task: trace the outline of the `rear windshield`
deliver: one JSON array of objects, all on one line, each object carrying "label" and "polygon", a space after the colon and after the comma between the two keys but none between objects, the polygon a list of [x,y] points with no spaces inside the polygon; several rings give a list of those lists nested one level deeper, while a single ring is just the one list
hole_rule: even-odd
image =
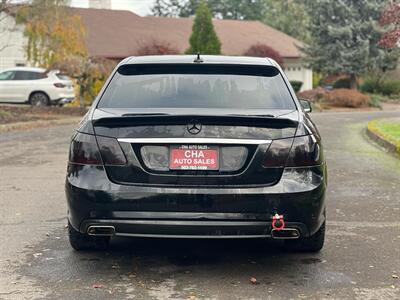
[{"label": "rear windshield", "polygon": [[143,65],[138,64],[134,65],[126,65],[119,68],[102,96],[98,108],[212,108],[247,109],[295,109],[295,105],[287,87],[278,69],[271,66],[218,65],[196,64],[153,64]]}]

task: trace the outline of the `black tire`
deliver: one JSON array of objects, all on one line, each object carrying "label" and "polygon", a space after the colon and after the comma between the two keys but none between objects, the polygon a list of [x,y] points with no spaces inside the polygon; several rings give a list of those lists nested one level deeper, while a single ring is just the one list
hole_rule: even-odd
[{"label": "black tire", "polygon": [[70,244],[75,251],[88,250],[105,250],[109,248],[110,238],[111,237],[96,237],[90,236],[86,234],[83,234],[73,228],[69,222],[68,221],[69,239]]},{"label": "black tire", "polygon": [[291,250],[302,252],[318,252],[322,249],[324,245],[325,235],[325,222],[324,222],[316,233],[308,237],[302,237],[296,240],[286,240],[285,242],[285,246],[286,246]]},{"label": "black tire", "polygon": [[29,98],[29,103],[33,106],[48,106],[50,103],[49,97],[44,93],[42,92],[35,92],[31,94]]}]

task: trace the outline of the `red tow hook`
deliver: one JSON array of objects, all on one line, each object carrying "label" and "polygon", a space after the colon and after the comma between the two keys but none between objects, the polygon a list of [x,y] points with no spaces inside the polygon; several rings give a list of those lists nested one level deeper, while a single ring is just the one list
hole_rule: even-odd
[{"label": "red tow hook", "polygon": [[284,218],[283,215],[279,215],[276,213],[272,218],[272,228],[278,231],[282,230],[285,226]]}]

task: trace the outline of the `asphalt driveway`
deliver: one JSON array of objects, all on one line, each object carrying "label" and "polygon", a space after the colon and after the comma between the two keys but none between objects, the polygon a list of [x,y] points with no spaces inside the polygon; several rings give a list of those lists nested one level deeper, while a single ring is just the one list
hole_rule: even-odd
[{"label": "asphalt driveway", "polygon": [[[109,252],[75,252],[68,246],[65,214],[66,208],[63,188],[69,139],[74,125],[35,129],[28,131],[0,133],[0,227],[1,231],[0,254],[0,299],[221,299],[400,299],[400,237],[400,160],[389,155],[364,138],[364,128],[367,122],[375,117],[398,116],[400,112],[357,112],[312,114],[323,136],[329,169],[329,189],[327,199],[328,226],[326,246],[320,254],[298,254],[282,252],[281,244],[262,241],[210,241],[119,239],[114,240]],[[252,277],[257,279],[257,284],[249,283]]]}]

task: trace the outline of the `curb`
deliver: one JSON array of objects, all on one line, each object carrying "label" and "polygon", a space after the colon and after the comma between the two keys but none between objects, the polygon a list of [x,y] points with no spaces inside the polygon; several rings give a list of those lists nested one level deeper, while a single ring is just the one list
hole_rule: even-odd
[{"label": "curb", "polygon": [[380,136],[376,133],[372,131],[367,127],[366,129],[366,133],[368,137],[378,144],[383,147],[390,153],[396,154],[398,155],[400,154],[397,149],[397,145],[393,144]]},{"label": "curb", "polygon": [[82,118],[83,117],[76,117],[72,118],[67,118],[48,120],[40,120],[34,121],[20,122],[5,124],[0,125],[0,132],[5,132],[23,130],[29,130],[34,128],[38,128],[51,126],[64,125],[68,125],[76,123],[76,125],[79,123]]}]

